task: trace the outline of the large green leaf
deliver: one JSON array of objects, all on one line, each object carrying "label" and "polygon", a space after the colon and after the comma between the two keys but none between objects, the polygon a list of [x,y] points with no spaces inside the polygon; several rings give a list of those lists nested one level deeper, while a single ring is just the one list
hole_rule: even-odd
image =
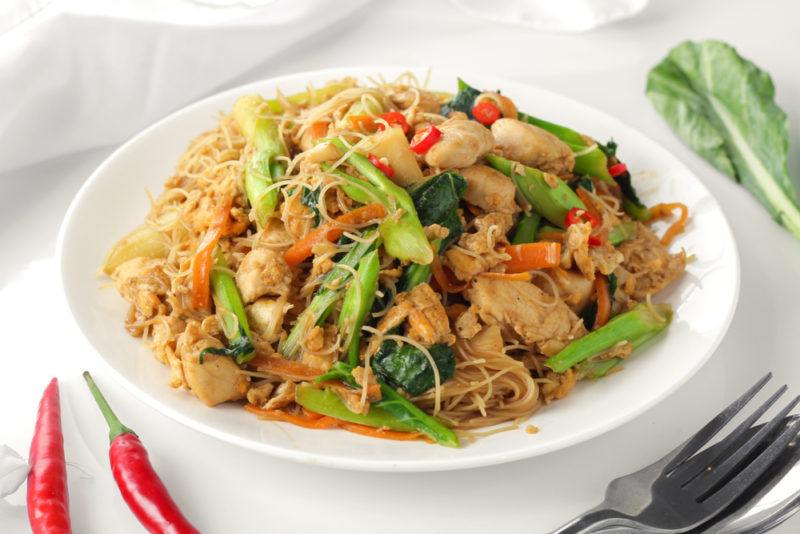
[{"label": "large green leaf", "polygon": [[775,90],[770,76],[751,62],[741,57],[732,46],[718,41],[687,42],[671,49],[666,58],[651,70],[648,77],[646,93],[655,107],[682,140],[718,169],[743,185],[765,206],[776,220],[800,239],[800,214],[795,187],[789,177],[787,165],[788,139],[788,118],[774,101]]}]

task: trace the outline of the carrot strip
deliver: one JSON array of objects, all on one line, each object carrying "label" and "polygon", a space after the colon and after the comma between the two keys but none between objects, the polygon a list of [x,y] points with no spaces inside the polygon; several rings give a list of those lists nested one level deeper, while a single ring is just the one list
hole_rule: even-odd
[{"label": "carrot strip", "polygon": [[666,231],[661,239],[663,245],[668,246],[676,236],[684,231],[686,223],[688,219],[688,209],[686,205],[682,203],[661,203],[650,208],[652,215],[651,221],[670,217],[675,209],[679,209],[681,213],[679,217]]},{"label": "carrot strip", "polygon": [[357,130],[368,131],[373,131],[376,127],[373,117],[366,115],[352,115],[347,118],[352,128]]},{"label": "carrot strip", "polygon": [[404,432],[385,429],[381,429],[359,424],[346,422],[342,422],[339,426],[343,429],[354,433],[370,437],[401,441],[408,441],[420,439],[423,435],[418,432]]},{"label": "carrot strip", "polygon": [[594,285],[596,293],[597,303],[597,311],[593,330],[605,325],[609,321],[611,310],[610,291],[608,279],[605,275],[599,274],[594,280]]},{"label": "carrot strip", "polygon": [[425,439],[420,432],[403,432],[380,428],[375,428],[364,425],[349,422],[332,417],[323,415],[303,408],[302,415],[289,413],[282,410],[269,410],[250,404],[245,404],[243,409],[262,418],[290,423],[304,428],[319,429],[340,428],[347,431],[370,437],[402,441]]},{"label": "carrot strip", "polygon": [[209,226],[195,253],[193,264],[193,274],[191,295],[192,307],[196,309],[209,308],[211,303],[210,294],[210,275],[213,264],[213,251],[219,240],[224,234],[228,224],[230,211],[232,207],[233,197],[228,194],[224,199],[215,213]]},{"label": "carrot strip", "polygon": [[331,417],[324,416],[316,419],[310,419],[302,415],[296,415],[280,410],[269,410],[261,408],[251,404],[246,404],[244,407],[246,411],[267,419],[291,423],[305,428],[316,429],[323,429],[337,427],[337,420]]},{"label": "carrot strip", "polygon": [[468,287],[466,283],[458,285],[452,282],[450,277],[442,264],[438,256],[435,256],[431,264],[431,268],[434,278],[442,290],[448,293],[459,293]]},{"label": "carrot strip", "polygon": [[512,257],[505,262],[507,272],[512,273],[516,273],[538,269],[556,267],[560,264],[561,254],[561,244],[553,242],[536,242],[507,246],[504,252]]},{"label": "carrot strip", "polygon": [[268,372],[298,380],[312,381],[324,373],[322,370],[307,365],[302,363],[285,359],[281,357],[258,357],[249,362],[259,371]]},{"label": "carrot strip", "polygon": [[312,124],[310,128],[310,134],[313,140],[319,139],[323,137],[327,134],[329,123],[324,121],[317,121]]},{"label": "carrot strip", "polygon": [[576,187],[576,193],[578,197],[579,197],[586,207],[587,212],[588,212],[599,220],[602,220],[602,217],[595,204],[594,200],[587,190],[582,187]]},{"label": "carrot strip", "polygon": [[478,276],[486,278],[493,279],[509,281],[531,281],[532,277],[529,272],[525,271],[526,272],[512,273],[508,273],[486,272],[480,273]]},{"label": "carrot strip", "polygon": [[386,209],[382,204],[373,203],[355,209],[336,218],[334,223],[326,223],[309,232],[306,236],[292,245],[284,254],[284,258],[290,266],[295,266],[311,256],[314,245],[324,240],[333,242],[340,238],[346,228],[337,225],[358,225],[373,220],[383,218],[386,214]]}]

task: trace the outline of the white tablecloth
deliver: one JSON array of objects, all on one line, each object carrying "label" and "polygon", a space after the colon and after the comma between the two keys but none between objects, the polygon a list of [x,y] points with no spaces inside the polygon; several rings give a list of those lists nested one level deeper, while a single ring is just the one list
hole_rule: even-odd
[{"label": "white tablecloth", "polygon": [[[517,463],[460,472],[394,475],[337,471],[289,463],[234,448],[180,426],[137,401],[103,376],[97,377],[117,411],[148,445],[154,463],[181,506],[204,533],[274,532],[370,532],[401,533],[544,532],[599,501],[607,481],[652,461],[674,446],[758,376],[770,369],[796,392],[800,390],[797,326],[800,322],[800,245],[770,220],[767,214],[744,190],[717,173],[677,141],[643,96],[646,71],[681,39],[714,37],[727,40],[774,76],[779,102],[792,119],[793,175],[800,175],[797,146],[800,117],[800,74],[796,62],[800,5],[793,0],[753,3],[746,0],[659,0],[636,18],[584,35],[550,35],[489,24],[452,9],[448,2],[414,1],[375,2],[338,24],[298,44],[227,86],[296,71],[352,64],[403,64],[478,68],[559,91],[619,117],[659,141],[691,167],[719,199],[733,227],[742,257],[742,288],[739,307],[727,337],[713,358],[690,382],[656,408],[611,433],[563,451]],[[61,378],[72,517],[77,534],[142,532],[120,498],[108,471],[106,433],[79,375],[90,362],[88,347],[72,330],[59,296],[54,251],[55,235],[69,201],[85,178],[112,151],[110,147],[63,157],[0,176],[0,323],[3,333],[3,366],[0,376],[0,440],[24,453],[29,445],[38,399],[51,375]],[[0,532],[27,532],[22,490],[0,506]],[[795,518],[774,531],[785,534],[800,531],[800,518]],[[2,131],[1,145],[7,144],[14,132]]]}]

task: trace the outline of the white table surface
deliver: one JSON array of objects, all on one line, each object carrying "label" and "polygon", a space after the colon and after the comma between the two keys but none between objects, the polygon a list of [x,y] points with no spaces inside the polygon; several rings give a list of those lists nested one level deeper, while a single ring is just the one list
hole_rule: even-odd
[{"label": "white table surface", "polygon": [[[151,410],[101,374],[97,378],[120,417],[142,437],[160,474],[183,509],[204,533],[274,532],[376,532],[392,533],[545,532],[599,501],[607,481],[653,461],[691,433],[736,394],[768,370],[800,391],[797,331],[800,320],[800,244],[774,224],[753,198],[681,145],[643,95],[646,71],[682,38],[721,38],[774,75],[779,103],[792,119],[793,175],[800,175],[797,125],[800,121],[800,72],[797,68],[799,2],[789,0],[753,3],[747,0],[657,0],[639,17],[584,35],[549,35],[489,24],[459,12],[443,1],[376,1],[346,22],[330,28],[287,52],[283,59],[257,69],[228,86],[276,75],[348,64],[400,64],[479,68],[566,94],[619,117],[660,142],[690,166],[718,198],[734,230],[742,259],[742,287],[738,310],[726,338],[712,359],[693,379],[657,407],[611,433],[554,454],[495,467],[431,474],[386,474],[347,472],[300,465],[234,448],[181,426]],[[108,471],[106,430],[79,376],[84,367],[92,367],[89,348],[73,328],[60,298],[54,251],[56,233],[68,203],[86,177],[114,148],[108,147],[63,158],[0,176],[0,324],[3,332],[3,364],[0,376],[0,439],[23,453],[28,450],[39,396],[51,376],[60,377],[72,516],[75,533],[142,533],[122,501]],[[22,490],[0,505],[0,532],[28,532]],[[787,533],[800,531],[800,517],[795,517],[774,531]],[[121,318],[109,317],[112,328]]]}]

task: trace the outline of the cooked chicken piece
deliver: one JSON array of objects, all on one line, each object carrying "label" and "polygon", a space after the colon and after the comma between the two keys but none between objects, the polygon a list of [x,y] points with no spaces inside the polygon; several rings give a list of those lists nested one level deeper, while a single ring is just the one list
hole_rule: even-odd
[{"label": "cooked chicken piece", "polygon": [[239,368],[233,360],[226,356],[219,356],[207,353],[204,357],[204,362],[200,364],[199,355],[202,350],[208,347],[222,348],[223,344],[219,339],[205,335],[197,321],[189,320],[182,335],[178,338],[176,352],[180,357],[186,382],[192,393],[208,406],[213,406],[227,401],[238,400],[244,397],[249,385],[248,378],[239,372]]},{"label": "cooked chicken piece", "polygon": [[155,315],[161,302],[160,297],[165,296],[170,288],[169,278],[163,271],[165,261],[161,259],[154,259],[139,257],[127,261],[119,265],[111,276],[120,295],[134,305],[137,312],[145,319],[149,319]]},{"label": "cooked chicken piece", "polygon": [[429,149],[425,155],[425,160],[429,166],[444,169],[469,167],[493,148],[495,142],[491,132],[479,123],[474,121],[468,120],[464,117],[456,116],[445,121],[437,127],[443,134],[440,140]]},{"label": "cooked chicken piece", "polygon": [[472,305],[472,309],[486,325],[499,324],[510,336],[521,337],[524,342],[535,347],[541,353],[549,356],[555,354],[573,339],[579,337],[585,333],[582,321],[560,300],[547,295],[530,282],[498,280],[479,276],[466,291],[466,296]]},{"label": "cooked chicken piece", "polygon": [[519,208],[515,200],[516,186],[507,176],[486,165],[477,164],[460,170],[460,174],[467,180],[467,189],[464,195],[464,200],[488,212],[496,212],[512,214],[518,212]]},{"label": "cooked chicken piece", "polygon": [[408,318],[408,324],[406,335],[412,339],[428,346],[438,343],[445,343],[449,345],[455,341],[455,337],[451,334],[447,315],[438,295],[429,285],[424,283],[415,287],[409,292],[403,292],[396,296],[394,305],[378,324],[378,330],[385,332],[399,325]]},{"label": "cooked chicken piece", "polygon": [[299,187],[288,196],[283,204],[281,218],[285,226],[286,231],[291,235],[293,239],[298,240],[305,236],[311,230],[314,220],[314,215],[310,208],[301,202],[303,188]]},{"label": "cooked chicken piece", "polygon": [[404,110],[410,108],[416,104],[416,108],[427,113],[439,113],[441,106],[439,98],[433,93],[425,90],[407,87],[398,87],[397,90],[389,95],[392,102],[399,108]]},{"label": "cooked chicken piece", "polygon": [[377,402],[381,400],[381,393],[379,384],[375,381],[372,373],[370,372],[368,378],[368,383],[365,402],[362,402],[363,384],[362,384],[364,368],[360,366],[351,371],[357,382],[362,388],[354,389],[341,383],[328,386],[342,401],[352,413],[365,414],[369,413],[370,402]]},{"label": "cooked chicken piece", "polygon": [[450,233],[449,229],[438,224],[432,224],[424,227],[425,234],[429,241],[432,241],[436,239],[445,239]]},{"label": "cooked chicken piece", "polygon": [[283,251],[294,243],[294,239],[287,231],[282,221],[277,218],[271,218],[266,225],[255,238],[255,242],[258,246],[262,244],[270,248]]},{"label": "cooked chicken piece", "polygon": [[280,337],[282,329],[283,320],[286,313],[292,306],[285,295],[277,298],[271,298],[261,297],[246,308],[247,314],[251,329],[256,333],[261,340],[270,343],[277,341]]},{"label": "cooked chicken piece", "polygon": [[596,270],[602,274],[607,275],[611,274],[621,264],[624,259],[623,254],[606,241],[597,246],[589,248],[589,253],[591,260],[595,266]]},{"label": "cooked chicken piece", "polygon": [[282,408],[294,402],[295,400],[295,396],[296,386],[294,382],[290,381],[286,381],[281,383],[277,388],[271,398],[264,405],[264,409],[269,410],[274,410]]},{"label": "cooked chicken piece", "polygon": [[548,403],[554,400],[558,400],[568,395],[577,382],[577,377],[571,368],[564,373],[560,373],[549,372],[544,376],[550,381],[542,385],[541,390],[545,403]]},{"label": "cooked chicken piece", "polygon": [[246,397],[248,402],[258,407],[263,407],[267,402],[274,389],[274,384],[266,380],[251,386],[247,393]]},{"label": "cooked chicken piece", "polygon": [[458,279],[464,281],[470,280],[479,273],[487,271],[509,259],[508,255],[497,250],[498,247],[503,247],[509,244],[505,236],[513,224],[511,215],[504,213],[490,213],[476,217],[473,221],[474,229],[470,232],[462,234],[458,242],[458,246],[450,247],[445,253],[445,263],[453,272]]},{"label": "cooked chicken piece", "polygon": [[620,274],[620,288],[635,299],[641,300],[662,290],[670,283],[683,273],[686,263],[686,256],[684,251],[674,254],[670,254],[667,249],[650,229],[641,223],[637,223],[636,235],[633,239],[626,241],[619,245],[618,249],[625,258],[620,267],[624,270]]},{"label": "cooked chicken piece", "polygon": [[500,327],[496,324],[491,324],[482,328],[471,340],[469,345],[472,351],[476,353],[499,353],[503,351],[504,343]]},{"label": "cooked chicken piece", "polygon": [[330,271],[334,265],[333,257],[337,254],[338,250],[336,245],[326,240],[318,242],[312,246],[312,252],[314,256],[312,262],[312,269],[307,280],[314,280]]},{"label": "cooked chicken piece", "polygon": [[330,325],[325,327],[315,326],[310,330],[303,344],[303,348],[302,363],[315,368],[319,369],[324,372],[331,368],[337,357],[337,352],[335,348],[338,342],[338,331],[335,325]]},{"label": "cooked chicken piece", "polygon": [[236,283],[245,303],[250,303],[265,295],[284,296],[288,295],[292,280],[292,272],[280,252],[267,248],[256,248],[247,253],[239,266],[235,276]]},{"label": "cooked chicken piece", "polygon": [[455,326],[458,337],[465,339],[471,339],[480,332],[482,328],[477,315],[473,312],[468,310],[459,315],[455,322]]},{"label": "cooked chicken piece", "polygon": [[533,282],[548,295],[556,295],[569,306],[572,311],[578,314],[589,304],[594,293],[594,283],[581,274],[574,271],[557,268],[548,270],[549,277],[555,285],[555,290],[549,280],[543,277],[535,277]]},{"label": "cooked chicken piece", "polygon": [[492,123],[491,130],[496,142],[496,146],[504,157],[538,169],[547,172],[555,174],[564,178],[570,177],[575,161],[573,153],[569,147],[554,135],[536,126],[510,118],[502,118]]}]

